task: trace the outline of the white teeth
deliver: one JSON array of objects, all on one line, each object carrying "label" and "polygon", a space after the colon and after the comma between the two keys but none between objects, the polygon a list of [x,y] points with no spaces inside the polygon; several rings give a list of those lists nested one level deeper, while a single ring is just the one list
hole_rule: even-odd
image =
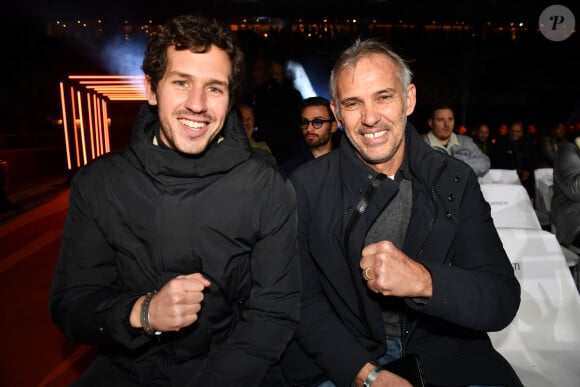
[{"label": "white teeth", "polygon": [[177,120],[182,124],[187,126],[192,129],[197,130],[195,129],[200,129],[205,126],[205,124],[201,122],[198,122],[182,119]]},{"label": "white teeth", "polygon": [[365,133],[364,136],[366,138],[373,139],[381,136],[385,134],[386,134],[387,131],[383,130],[384,131],[380,131],[372,133]]}]

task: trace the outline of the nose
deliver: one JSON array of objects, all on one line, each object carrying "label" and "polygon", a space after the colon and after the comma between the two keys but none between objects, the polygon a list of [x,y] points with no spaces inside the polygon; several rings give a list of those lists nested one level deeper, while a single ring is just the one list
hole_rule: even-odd
[{"label": "nose", "polygon": [[361,120],[362,124],[366,126],[371,127],[377,124],[380,120],[380,114],[378,114],[373,104],[365,104],[363,108],[361,110]]},{"label": "nose", "polygon": [[202,89],[198,88],[192,88],[188,93],[186,103],[186,107],[190,110],[197,113],[201,112],[205,112],[207,109],[206,99],[206,95]]},{"label": "nose", "polygon": [[317,131],[317,130],[314,126],[312,122],[309,122],[307,127],[305,128],[305,132],[309,133],[313,133]]}]

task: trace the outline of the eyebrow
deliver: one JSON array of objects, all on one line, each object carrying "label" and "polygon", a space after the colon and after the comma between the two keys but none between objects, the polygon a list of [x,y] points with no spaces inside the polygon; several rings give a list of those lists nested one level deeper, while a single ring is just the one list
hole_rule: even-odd
[{"label": "eyebrow", "polygon": [[[312,120],[320,119],[321,120],[330,120],[333,118],[328,117],[324,117],[320,115],[316,115]],[[299,118],[306,120],[308,120],[308,118],[304,116],[302,116]]]},{"label": "eyebrow", "polygon": [[[229,81],[225,81],[218,79],[214,78],[211,78],[207,81],[203,83],[206,85],[219,85],[226,86],[226,88],[229,84]],[[177,71],[173,71],[168,74],[170,76],[176,76],[184,78],[193,79],[197,79],[199,78],[195,76],[190,74]]]},{"label": "eyebrow", "polygon": [[[387,88],[379,90],[378,90],[371,95],[376,96],[386,93],[391,94],[396,94],[398,93],[397,89],[393,88]],[[355,102],[363,100],[361,98],[357,96],[352,96],[354,97],[350,97],[339,100],[341,105],[348,102]]]},{"label": "eyebrow", "polygon": [[384,92],[391,93],[397,93],[397,89],[395,88],[386,88],[381,90],[380,90],[374,93],[375,95],[377,94],[386,93]]}]

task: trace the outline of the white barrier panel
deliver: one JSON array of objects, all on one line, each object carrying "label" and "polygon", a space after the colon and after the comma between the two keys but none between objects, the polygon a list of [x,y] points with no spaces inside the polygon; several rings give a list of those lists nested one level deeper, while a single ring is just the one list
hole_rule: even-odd
[{"label": "white barrier panel", "polygon": [[478,178],[480,184],[521,184],[519,177],[515,169],[490,169],[486,174]]},{"label": "white barrier panel", "polygon": [[520,308],[512,323],[502,331],[489,333],[494,346],[511,364],[525,386],[536,387],[578,387],[580,383],[580,296],[576,288],[559,244],[554,235],[544,230],[515,229],[497,229],[522,288]]},{"label": "white barrier panel", "polygon": [[490,204],[492,217],[496,228],[514,228],[541,229],[541,226],[528,193],[522,185],[508,184],[482,184],[481,189],[485,200]]}]

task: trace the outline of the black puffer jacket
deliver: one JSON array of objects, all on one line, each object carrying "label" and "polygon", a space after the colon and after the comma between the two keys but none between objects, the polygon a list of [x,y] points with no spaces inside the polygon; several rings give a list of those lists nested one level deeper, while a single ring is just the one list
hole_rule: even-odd
[{"label": "black puffer jacket", "polygon": [[[69,207],[50,299],[50,311],[53,320],[70,339],[99,346],[103,355],[131,374],[138,385],[157,383],[169,386],[168,375],[180,364],[186,364],[187,383],[193,385],[232,386],[257,386],[271,366],[276,363],[293,333],[298,320],[300,292],[300,275],[296,244],[296,221],[295,194],[289,182],[269,163],[253,155],[237,116],[230,114],[222,132],[223,140],[214,142],[201,157],[188,157],[167,148],[153,145],[153,138],[158,129],[157,114],[147,105],[139,113],[130,148],[105,155],[81,170],[72,181]],[[129,326],[128,315],[137,298],[148,291],[160,288],[175,275],[200,272],[211,281],[197,322],[179,332],[153,337]]]}]

